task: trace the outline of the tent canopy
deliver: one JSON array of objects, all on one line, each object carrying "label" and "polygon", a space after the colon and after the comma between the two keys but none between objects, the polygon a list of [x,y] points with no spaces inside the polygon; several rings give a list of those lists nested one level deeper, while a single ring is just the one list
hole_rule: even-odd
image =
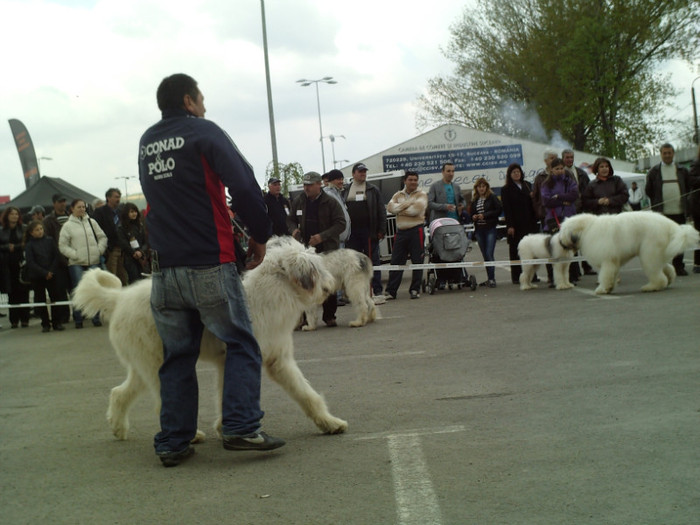
[{"label": "tent canopy", "polygon": [[69,203],[74,199],[79,198],[84,200],[87,204],[91,204],[97,197],[69,183],[58,177],[52,177],[42,176],[37,183],[34,184],[9,202],[0,206],[0,211],[9,206],[14,206],[20,209],[23,213],[27,211],[32,207],[36,205],[42,205],[46,210],[47,214],[51,212],[53,208],[52,196],[58,193],[66,196]]}]

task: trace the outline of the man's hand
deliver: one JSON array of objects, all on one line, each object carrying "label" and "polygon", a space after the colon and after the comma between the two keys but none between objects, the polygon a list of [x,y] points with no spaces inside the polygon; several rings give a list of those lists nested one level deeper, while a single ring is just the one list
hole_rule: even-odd
[{"label": "man's hand", "polygon": [[309,240],[309,246],[314,247],[322,243],[323,242],[321,237],[320,234],[316,234],[312,236],[311,236]]},{"label": "man's hand", "polygon": [[251,236],[248,240],[248,247],[246,269],[250,270],[256,267],[261,264],[265,256],[266,252],[266,245],[258,243]]}]

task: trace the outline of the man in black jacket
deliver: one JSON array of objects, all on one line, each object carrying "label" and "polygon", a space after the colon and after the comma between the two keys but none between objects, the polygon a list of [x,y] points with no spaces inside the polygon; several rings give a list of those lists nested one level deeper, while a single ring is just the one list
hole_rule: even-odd
[{"label": "man in black jacket", "polygon": [[[661,213],[678,224],[685,224],[689,208],[687,204],[687,195],[690,189],[690,179],[688,171],[684,168],[677,166],[674,162],[674,147],[669,143],[665,143],[660,147],[661,163],[651,168],[646,177],[645,193],[650,198],[652,210]],[[684,267],[683,254],[678,254],[672,262],[678,276],[688,275]]]},{"label": "man in black jacket", "polygon": [[272,223],[273,234],[279,236],[289,235],[287,227],[287,218],[290,212],[290,203],[281,193],[281,182],[279,178],[273,177],[268,180],[268,193],[265,195],[264,200],[267,207],[267,213]]},{"label": "man in black jacket", "polygon": [[[342,196],[347,208],[351,223],[351,231],[350,236],[346,243],[346,247],[365,254],[371,259],[374,266],[379,266],[381,263],[379,253],[379,241],[385,237],[387,221],[385,204],[378,188],[373,184],[366,182],[368,168],[362,163],[358,163],[353,166],[352,173],[353,181],[344,190]],[[372,281],[372,287],[374,295],[383,299],[383,289],[380,271],[375,271]]]},{"label": "man in black jacket", "polygon": [[119,277],[125,287],[128,283],[128,277],[124,268],[122,257],[122,252],[119,243],[117,231],[119,226],[122,207],[120,204],[121,194],[120,190],[116,188],[109,188],[105,193],[106,201],[105,205],[98,208],[93,212],[93,217],[98,223],[106,235],[108,240],[107,252],[105,254],[107,271]]},{"label": "man in black jacket", "polygon": [[[320,253],[337,250],[340,244],[339,237],[344,230],[346,222],[342,208],[337,200],[322,190],[322,176],[316,172],[309,172],[304,175],[303,183],[304,191],[292,203],[290,213],[287,218],[288,228],[294,238],[308,246],[314,247]],[[330,327],[337,326],[335,315],[337,310],[337,295],[332,292],[323,304],[323,321]]]}]

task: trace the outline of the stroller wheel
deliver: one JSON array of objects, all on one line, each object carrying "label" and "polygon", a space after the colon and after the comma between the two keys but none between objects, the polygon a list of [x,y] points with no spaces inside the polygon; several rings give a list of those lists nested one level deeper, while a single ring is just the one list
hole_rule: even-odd
[{"label": "stroller wheel", "polygon": [[477,281],[474,275],[470,275],[469,280],[470,287],[472,291],[476,290],[477,286]]}]

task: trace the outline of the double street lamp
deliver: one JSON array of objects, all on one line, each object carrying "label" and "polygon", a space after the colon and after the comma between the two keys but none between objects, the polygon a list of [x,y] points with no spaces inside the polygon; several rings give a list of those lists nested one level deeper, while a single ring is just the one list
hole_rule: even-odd
[{"label": "double street lamp", "polygon": [[320,101],[318,83],[335,84],[339,83],[330,76],[327,76],[320,79],[301,79],[297,81],[302,87],[307,87],[314,84],[316,88],[317,108],[318,112],[319,128],[319,138],[321,146],[323,172],[326,173],[325,158],[325,152],[323,142],[323,136],[321,116]]}]

